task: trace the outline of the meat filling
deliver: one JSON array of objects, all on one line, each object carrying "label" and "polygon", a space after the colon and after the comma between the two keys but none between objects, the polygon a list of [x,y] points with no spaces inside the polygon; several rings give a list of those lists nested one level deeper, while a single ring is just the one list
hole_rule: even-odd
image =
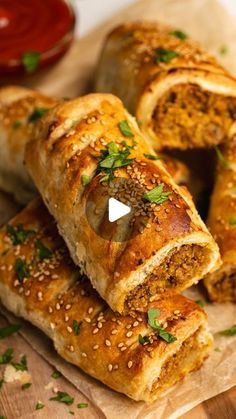
[{"label": "meat filling", "polygon": [[229,272],[222,272],[220,269],[219,273],[215,272],[217,273],[212,274],[213,278],[212,281],[212,285],[209,292],[209,296],[212,301],[216,301],[220,303],[232,302],[236,303],[236,273],[235,271]]},{"label": "meat filling", "polygon": [[230,127],[236,118],[236,98],[229,97],[209,92],[194,84],[177,85],[172,88],[159,100],[152,117],[152,125],[160,144],[169,148],[180,148],[184,149],[189,148],[211,146],[221,143],[227,136]]},{"label": "meat filling", "polygon": [[187,287],[193,278],[197,277],[200,278],[202,273],[202,269],[209,260],[209,253],[205,246],[191,244],[193,245],[184,245],[179,249],[174,249],[172,253],[169,254],[160,266],[153,270],[151,274],[146,278],[145,282],[138,286],[131,292],[127,298],[126,303],[127,308],[142,311],[144,311],[148,303],[154,295],[165,293],[165,295],[179,292]]}]

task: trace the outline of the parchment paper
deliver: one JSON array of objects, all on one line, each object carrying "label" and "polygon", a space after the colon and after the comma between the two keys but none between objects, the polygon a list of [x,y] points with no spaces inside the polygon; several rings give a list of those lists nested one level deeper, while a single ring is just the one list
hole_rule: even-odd
[{"label": "parchment paper", "polygon": [[[125,20],[134,20],[145,18],[154,19],[169,23],[187,32],[217,56],[220,61],[232,72],[236,75],[236,23],[215,0],[141,0],[115,16],[83,39],[76,41],[67,55],[55,66],[48,71],[25,80],[14,80],[14,82],[37,88],[48,94],[56,96],[69,96],[73,97],[88,91],[102,41],[107,31],[117,24]],[[209,358],[200,370],[192,374],[183,381],[165,392],[158,401],[151,405],[133,402],[126,397],[112,391],[83,373],[77,368],[68,364],[55,354],[51,343],[41,332],[25,322],[21,334],[32,346],[38,352],[61,372],[70,381],[89,398],[102,417],[111,419],[119,417],[126,419],[177,418],[198,404],[236,385],[236,337],[225,337],[218,335],[219,331],[235,324],[236,320],[236,305],[229,304],[223,305],[206,303],[205,308],[208,313],[210,329],[215,334],[215,347],[218,351],[213,350]],[[17,210],[17,206],[7,196],[0,193],[0,224],[6,221]],[[195,300],[203,297],[197,288],[193,288],[187,291],[188,296]],[[227,54],[222,57],[219,53],[219,49],[223,46],[227,46]],[[4,314],[9,321],[20,322],[4,310]]]}]

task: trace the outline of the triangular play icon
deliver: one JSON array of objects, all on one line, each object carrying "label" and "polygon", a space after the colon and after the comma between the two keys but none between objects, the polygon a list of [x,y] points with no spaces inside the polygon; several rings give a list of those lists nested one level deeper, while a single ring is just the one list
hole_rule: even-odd
[{"label": "triangular play icon", "polygon": [[108,217],[110,222],[114,222],[119,219],[131,212],[131,208],[128,206],[119,201],[114,198],[109,198],[108,207]]}]

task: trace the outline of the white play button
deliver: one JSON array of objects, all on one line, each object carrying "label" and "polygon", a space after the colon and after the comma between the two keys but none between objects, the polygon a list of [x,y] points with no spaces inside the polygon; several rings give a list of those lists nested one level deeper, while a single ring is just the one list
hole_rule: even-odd
[{"label": "white play button", "polygon": [[131,208],[128,206],[119,201],[114,198],[109,198],[108,207],[108,217],[110,222],[114,222],[119,219],[131,212]]}]

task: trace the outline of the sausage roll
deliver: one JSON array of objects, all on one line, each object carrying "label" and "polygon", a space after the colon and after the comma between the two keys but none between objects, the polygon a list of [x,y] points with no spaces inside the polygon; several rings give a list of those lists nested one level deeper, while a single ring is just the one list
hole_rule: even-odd
[{"label": "sausage roll", "polygon": [[7,192],[13,193],[15,197],[19,202],[24,203],[28,202],[32,197],[36,195],[35,189],[31,180],[26,171],[23,160],[25,144],[29,140],[34,122],[49,108],[55,104],[55,101],[36,92],[19,86],[9,86],[0,89],[0,145],[1,149],[0,158],[0,188]]},{"label": "sausage roll", "polygon": [[208,225],[212,234],[219,246],[222,259],[222,266],[215,272],[206,276],[204,280],[210,299],[221,303],[228,302],[236,302],[236,192],[236,137],[233,137],[229,145],[223,147],[222,151],[217,150],[220,160],[218,164],[218,170],[215,184],[211,200],[208,218]]},{"label": "sausage roll", "polygon": [[100,92],[109,92],[115,94],[121,98],[128,110],[136,116],[141,128],[155,147],[162,149],[163,147],[184,149],[211,146],[221,143],[227,136],[230,128],[236,117],[236,81],[213,58],[196,43],[190,40],[184,32],[160,24],[156,22],[131,22],[122,25],[114,29],[107,37],[101,56],[97,73],[96,90]]},{"label": "sausage roll", "polygon": [[206,315],[200,307],[190,300],[178,295],[149,305],[147,313],[128,315],[124,317],[114,313],[92,288],[88,279],[79,272],[70,259],[64,244],[56,229],[55,223],[48,213],[40,200],[36,200],[19,214],[6,226],[0,230],[0,295],[3,304],[16,315],[23,317],[45,332],[52,340],[57,351],[64,358],[113,389],[137,400],[154,401],[162,391],[184,377],[189,372],[199,368],[208,354],[212,344],[212,338],[207,327]]},{"label": "sausage roll", "polygon": [[[26,161],[27,167],[49,210],[56,220],[61,234],[66,242],[73,260],[91,280],[92,284],[113,310],[121,313],[131,309],[144,310],[149,300],[168,293],[176,293],[188,287],[217,266],[219,259],[219,252],[216,244],[198,215],[190,196],[185,189],[177,186],[162,164],[161,160],[155,160],[153,150],[142,135],[134,119],[127,113],[119,99],[114,96],[106,94],[93,94],[58,105],[48,112],[35,127],[34,138],[26,145]],[[108,216],[108,204],[111,197],[131,207],[130,213],[116,222],[110,222]]]}]

